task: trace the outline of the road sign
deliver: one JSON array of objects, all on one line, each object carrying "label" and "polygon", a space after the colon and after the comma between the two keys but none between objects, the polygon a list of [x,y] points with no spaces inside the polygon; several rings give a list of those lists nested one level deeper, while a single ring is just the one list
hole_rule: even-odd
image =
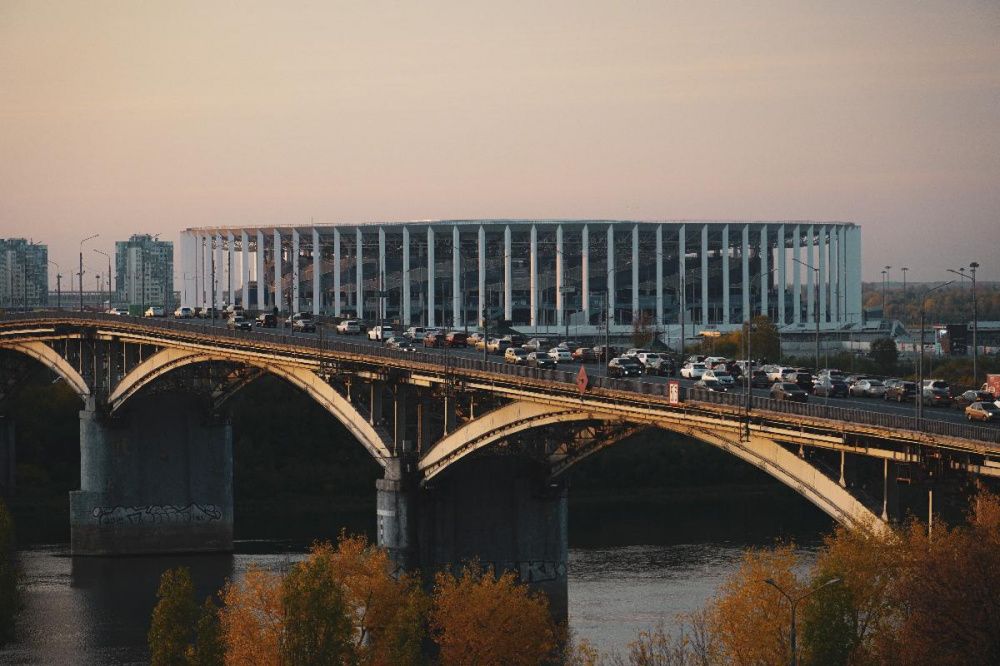
[{"label": "road sign", "polygon": [[670,380],[668,383],[668,387],[667,391],[669,404],[674,405],[680,404],[680,385],[678,380]]},{"label": "road sign", "polygon": [[584,367],[581,366],[580,370],[577,375],[576,382],[580,392],[582,394],[585,392],[588,386],[589,382],[588,376]]}]

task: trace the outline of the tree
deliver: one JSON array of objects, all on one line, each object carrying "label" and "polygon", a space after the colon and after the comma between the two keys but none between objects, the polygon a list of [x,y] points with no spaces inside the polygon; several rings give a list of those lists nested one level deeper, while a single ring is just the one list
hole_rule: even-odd
[{"label": "tree", "polygon": [[0,646],[4,645],[14,637],[16,617],[21,605],[18,587],[18,577],[14,559],[14,523],[5,503],[0,499]]},{"label": "tree", "polygon": [[871,342],[869,356],[873,361],[881,374],[890,374],[894,373],[898,362],[898,351],[896,343],[893,338],[879,338]]},{"label": "tree", "polygon": [[195,622],[198,614],[190,572],[185,566],[177,569],[169,569],[162,574],[157,594],[158,601],[154,609],[148,637],[151,662],[154,666],[186,665]]},{"label": "tree", "polygon": [[496,578],[491,568],[484,571],[477,563],[468,564],[458,578],[448,571],[437,574],[430,620],[432,635],[440,650],[440,663],[444,666],[475,664],[488,666],[537,664],[546,660],[556,649],[555,628],[544,596],[532,593],[517,581],[514,573],[508,572]]},{"label": "tree", "polygon": [[221,666],[225,660],[225,652],[219,617],[219,610],[210,597],[205,599],[195,626],[195,641],[193,646],[188,650],[187,661],[191,666]]},{"label": "tree", "polygon": [[[777,362],[781,356],[781,348],[780,335],[778,329],[769,317],[761,315],[753,318],[751,324],[752,328],[750,332],[750,354],[753,359],[765,359],[769,362]],[[741,349],[745,349],[746,345],[747,324],[744,323],[741,336]]]},{"label": "tree", "polygon": [[652,327],[652,318],[648,313],[643,312],[633,319],[633,327],[632,338],[633,346],[637,348],[644,348],[648,347],[655,337],[655,333]]},{"label": "tree", "polygon": [[352,661],[351,623],[344,592],[335,575],[332,548],[314,548],[309,558],[294,565],[282,583],[281,601],[284,615],[284,630],[281,643],[281,654],[283,663],[306,666],[334,665]]},{"label": "tree", "polygon": [[227,583],[222,592],[223,604],[219,617],[225,650],[225,661],[227,665],[277,666],[282,663],[280,649],[285,620],[280,576],[251,566],[241,583]]}]

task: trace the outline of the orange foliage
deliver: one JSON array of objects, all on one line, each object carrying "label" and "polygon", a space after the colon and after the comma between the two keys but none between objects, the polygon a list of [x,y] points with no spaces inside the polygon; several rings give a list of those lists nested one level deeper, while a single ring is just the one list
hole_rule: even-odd
[{"label": "orange foliage", "polygon": [[484,571],[476,564],[469,564],[458,578],[450,573],[440,573],[436,576],[435,595],[430,621],[433,636],[440,649],[440,663],[444,666],[515,666],[541,663],[556,650],[556,631],[550,616],[547,601],[542,595],[532,593],[518,582],[512,571],[495,578],[491,569]]},{"label": "orange foliage", "polygon": [[251,567],[241,584],[227,583],[222,592],[223,606],[220,612],[220,621],[226,652],[225,664],[235,666],[278,666],[281,662],[281,643],[284,624],[284,613],[282,603],[281,577],[276,574]]}]

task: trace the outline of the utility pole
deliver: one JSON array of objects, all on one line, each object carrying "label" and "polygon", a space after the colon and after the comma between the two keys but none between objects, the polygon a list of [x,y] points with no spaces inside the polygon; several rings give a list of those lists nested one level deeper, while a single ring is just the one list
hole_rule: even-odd
[{"label": "utility pole", "polygon": [[923,408],[924,398],[923,393],[924,389],[923,384],[923,366],[925,335],[925,309],[927,296],[934,291],[938,290],[955,282],[955,279],[951,281],[938,285],[925,291],[921,297],[920,308],[920,344],[919,353],[917,390],[915,398],[918,423],[923,420]]},{"label": "utility pole", "polygon": [[[108,261],[107,284],[108,282],[108,306],[109,310],[112,306],[111,285],[111,261],[110,254],[94,249],[94,252],[102,255],[106,257]],[[97,289],[100,291],[100,288]]]},{"label": "utility pole", "polygon": [[83,300],[83,276],[84,272],[82,259],[83,255],[82,251],[84,243],[98,237],[100,234],[94,234],[85,238],[80,241],[79,258],[78,289],[79,287],[79,307],[81,313],[84,309]]},{"label": "utility pole", "polygon": [[61,310],[61,279],[62,277],[58,263],[51,260],[47,260],[56,267],[57,271],[56,279],[57,277],[57,309]]},{"label": "utility pole", "polygon": [[957,270],[947,269],[947,271],[960,276],[963,279],[967,279],[971,280],[972,290],[973,314],[973,330],[972,334],[973,356],[973,383],[977,390],[979,386],[978,379],[978,343],[977,339],[978,319],[978,312],[976,290],[976,271],[980,265],[978,262],[970,262],[971,275],[965,273],[965,267]]}]

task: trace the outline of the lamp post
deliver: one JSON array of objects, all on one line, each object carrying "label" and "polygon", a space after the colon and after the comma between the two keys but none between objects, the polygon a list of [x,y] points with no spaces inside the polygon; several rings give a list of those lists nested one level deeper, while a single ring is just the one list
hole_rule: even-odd
[{"label": "lamp post", "polygon": [[108,308],[110,309],[112,304],[111,287],[111,259],[109,254],[94,248],[94,252],[104,256],[107,258],[108,262],[107,282],[108,286]]},{"label": "lamp post", "polygon": [[100,234],[94,234],[81,240],[79,250],[79,269],[78,278],[79,300],[79,306],[80,312],[83,312],[83,281],[82,277],[84,273],[82,259],[83,255],[82,251],[84,243],[95,238],[99,237]]},{"label": "lamp post", "polygon": [[886,289],[888,272],[889,266],[887,266],[881,271],[882,277],[882,319],[886,319]]},{"label": "lamp post", "polygon": [[910,269],[904,265],[901,269],[903,276],[903,290],[905,296],[907,289],[907,271]]},{"label": "lamp post", "polygon": [[769,578],[762,581],[774,588],[790,602],[791,612],[790,642],[791,660],[792,666],[797,666],[797,646],[796,623],[796,613],[797,605],[803,600],[825,588],[840,582],[841,578],[834,578],[827,581],[815,588],[795,598],[791,597],[785,590],[780,587],[774,579]]},{"label": "lamp post", "polygon": [[979,387],[978,380],[977,369],[978,363],[978,345],[977,340],[978,318],[978,313],[976,291],[976,271],[980,265],[978,262],[970,262],[971,275],[965,273],[965,268],[961,268],[956,271],[948,268],[947,271],[960,276],[963,279],[967,279],[971,280],[972,289],[973,311],[973,334],[972,338],[973,350],[973,385]]},{"label": "lamp post", "polygon": [[57,272],[56,279],[57,277],[57,309],[61,310],[61,270],[58,264],[51,260],[47,261],[55,266],[56,266]]},{"label": "lamp post", "polygon": [[[814,271],[814,287],[815,291],[814,298],[815,340],[815,370],[818,371],[820,366],[820,345],[819,341],[820,329],[819,296],[819,270],[806,262],[792,257],[792,260]],[[884,315],[884,305],[885,293],[884,286],[885,282],[883,280],[883,317]],[[887,272],[883,270],[883,275]]]},{"label": "lamp post", "polygon": [[924,351],[925,329],[925,309],[927,296],[932,292],[954,283],[957,280],[952,280],[926,290],[921,296],[920,313],[920,344],[918,362],[918,374],[917,389],[915,398],[916,404],[916,410],[918,422],[923,419],[923,365]]}]

